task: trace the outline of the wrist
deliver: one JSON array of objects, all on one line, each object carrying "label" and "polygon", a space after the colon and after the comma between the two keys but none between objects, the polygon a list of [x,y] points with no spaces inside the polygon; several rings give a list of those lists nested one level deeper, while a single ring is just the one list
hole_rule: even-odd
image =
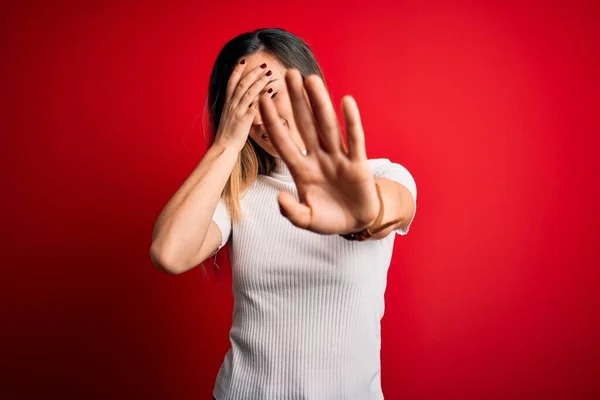
[{"label": "wrist", "polygon": [[379,205],[379,211],[377,217],[364,229],[359,231],[346,234],[339,234],[343,237],[348,240],[356,240],[361,241],[366,240],[373,236],[375,233],[379,232],[378,228],[380,227],[383,219],[384,211],[384,207],[383,198],[378,184],[376,182],[375,184]]},{"label": "wrist", "polygon": [[234,151],[238,153],[240,153],[244,145],[240,146],[240,145],[229,140],[222,138],[217,138],[214,143],[213,146],[217,147],[218,148],[222,151]]},{"label": "wrist", "polygon": [[361,241],[368,240],[386,229],[399,223],[404,218],[399,218],[388,222],[383,224],[384,206],[383,197],[380,190],[379,185],[375,182],[378,197],[380,204],[380,210],[378,216],[375,220],[370,226],[359,232],[349,233],[351,234],[339,235],[348,240],[354,240]]}]

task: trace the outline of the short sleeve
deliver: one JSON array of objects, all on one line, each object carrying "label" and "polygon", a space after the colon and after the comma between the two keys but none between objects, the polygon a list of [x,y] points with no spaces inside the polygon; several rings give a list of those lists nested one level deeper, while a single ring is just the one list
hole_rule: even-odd
[{"label": "short sleeve", "polygon": [[212,220],[219,228],[221,232],[221,242],[218,248],[213,255],[217,253],[225,244],[229,238],[231,231],[231,220],[229,212],[227,208],[223,199],[219,199],[215,211],[213,215]]},{"label": "short sleeve", "polygon": [[389,179],[404,185],[412,195],[412,200],[414,201],[415,211],[408,224],[405,229],[398,229],[394,231],[398,234],[403,235],[407,234],[416,213],[416,204],[417,192],[416,183],[410,172],[403,166],[399,164],[391,162],[389,159],[381,158],[379,159],[372,159],[368,160],[370,166],[373,172],[374,177],[379,177]]}]

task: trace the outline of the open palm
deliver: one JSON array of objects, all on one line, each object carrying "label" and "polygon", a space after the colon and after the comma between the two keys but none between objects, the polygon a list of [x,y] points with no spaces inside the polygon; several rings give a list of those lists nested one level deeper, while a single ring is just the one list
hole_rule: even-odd
[{"label": "open palm", "polygon": [[[348,140],[348,148],[344,145],[338,120],[329,95],[323,82],[318,75],[310,75],[304,81],[298,69],[289,69],[285,78],[296,124],[307,148],[307,154],[303,155],[289,136],[287,130],[281,122],[270,96],[261,97],[259,104],[263,120],[272,142],[289,169],[297,187],[299,203],[292,194],[284,191],[279,194],[278,201],[283,214],[297,227],[324,234],[343,234],[360,230],[370,225],[377,217],[379,210],[379,204],[373,175],[367,160],[364,135],[357,105],[352,97],[346,96],[341,100]],[[304,88],[310,103],[306,100]]]}]

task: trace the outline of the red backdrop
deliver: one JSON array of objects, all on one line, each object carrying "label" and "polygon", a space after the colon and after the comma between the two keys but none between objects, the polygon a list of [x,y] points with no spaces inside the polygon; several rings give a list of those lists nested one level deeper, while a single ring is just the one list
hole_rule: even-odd
[{"label": "red backdrop", "polygon": [[1,290],[0,393],[2,398],[169,399],[209,398],[218,368],[227,349],[232,304],[230,267],[223,263],[221,281],[212,273],[207,280],[199,268],[175,277],[160,272],[151,264],[149,253],[152,227],[161,208],[197,164],[207,148],[202,126],[210,69],[220,47],[236,34],[259,27],[283,27],[303,37],[313,48],[325,72],[337,109],[344,93],[354,95],[362,112],[369,158],[386,157],[409,168],[419,189],[418,211],[408,236],[397,236],[386,296],[386,313],[382,323],[382,384],[387,399],[600,399],[600,247],[598,241],[598,151],[600,147],[598,115],[598,14],[593,4],[570,2],[558,6],[359,2],[336,6],[310,1],[301,3],[229,1],[211,5],[155,4],[35,4],[3,5],[1,25],[2,133],[3,240]]}]

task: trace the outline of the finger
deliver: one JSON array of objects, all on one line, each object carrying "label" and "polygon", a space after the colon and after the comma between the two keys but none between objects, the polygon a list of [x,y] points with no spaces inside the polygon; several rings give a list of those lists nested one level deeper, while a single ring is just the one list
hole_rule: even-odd
[{"label": "finger", "polygon": [[342,107],[346,129],[348,144],[348,155],[351,160],[359,161],[363,161],[367,159],[366,154],[364,133],[363,129],[357,104],[354,98],[348,95],[343,97],[342,102]]},{"label": "finger", "polygon": [[266,92],[268,91],[263,91],[257,96],[256,97],[250,105],[248,109],[248,112],[253,119],[259,112],[259,101],[261,97],[270,97],[270,93]]},{"label": "finger", "polygon": [[265,90],[258,94],[250,105],[248,109],[249,114],[254,118],[259,112],[259,101],[261,97],[272,97],[272,88],[271,91]]},{"label": "finger", "polygon": [[322,79],[318,75],[312,74],[306,78],[305,85],[310,102],[313,106],[318,129],[318,133],[321,137],[321,139],[326,147],[326,151],[332,154],[340,152],[342,148],[342,142],[339,124],[334,108],[327,90]]},{"label": "finger", "polygon": [[249,108],[252,104],[258,100],[258,95],[262,92],[266,85],[270,82],[272,74],[270,70],[269,70],[258,79],[246,92],[242,97],[239,102],[238,106],[241,107]]},{"label": "finger", "polygon": [[228,82],[225,99],[225,105],[229,102],[241,78],[243,72],[246,68],[247,64],[242,58],[233,69]]},{"label": "finger", "polygon": [[278,197],[278,202],[282,215],[288,219],[294,225],[300,228],[308,229],[310,226],[312,215],[312,210],[307,206],[298,202],[292,194],[286,191],[282,191]]},{"label": "finger", "polygon": [[290,69],[286,74],[285,78],[292,107],[295,123],[306,146],[308,153],[315,153],[321,149],[313,114],[309,106],[309,100],[305,90],[301,73],[296,69]]},{"label": "finger", "polygon": [[253,83],[259,79],[262,74],[266,72],[267,65],[264,63],[255,68],[251,71],[245,76],[239,80],[237,87],[235,89],[231,99],[231,106],[237,107],[239,102],[242,97]]},{"label": "finger", "polygon": [[340,127],[341,133],[342,135],[341,144],[343,152],[347,157],[349,156],[348,152],[348,148],[346,143],[347,139],[345,141],[344,138],[345,132],[343,127],[341,125]]},{"label": "finger", "polygon": [[270,96],[260,96],[259,107],[263,122],[271,140],[278,152],[293,174],[297,173],[303,166],[305,162],[304,155],[298,149],[298,147],[291,138],[287,130],[280,119],[272,99]]}]

